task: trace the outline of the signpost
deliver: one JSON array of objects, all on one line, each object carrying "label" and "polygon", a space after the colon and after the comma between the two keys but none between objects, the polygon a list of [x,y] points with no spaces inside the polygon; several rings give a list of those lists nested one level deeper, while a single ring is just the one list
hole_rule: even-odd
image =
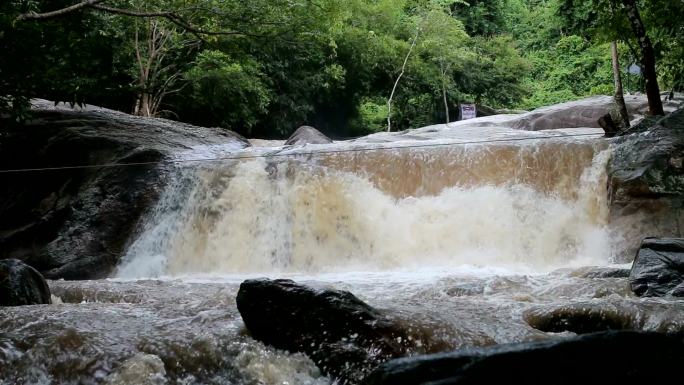
[{"label": "signpost", "polygon": [[628,80],[627,88],[628,94],[630,91],[631,75],[641,75],[641,68],[638,64],[634,63],[633,63],[628,66],[627,71],[627,82]]},{"label": "signpost", "polygon": [[476,118],[477,115],[476,106],[475,104],[460,104],[460,110],[461,120],[466,120]]}]

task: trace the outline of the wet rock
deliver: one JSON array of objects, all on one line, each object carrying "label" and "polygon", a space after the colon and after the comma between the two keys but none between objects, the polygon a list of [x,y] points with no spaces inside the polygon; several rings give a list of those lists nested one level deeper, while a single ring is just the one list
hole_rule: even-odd
[{"label": "wet rock", "polygon": [[630,308],[622,307],[607,303],[574,303],[576,304],[543,306],[526,310],[523,315],[523,319],[532,327],[541,331],[554,333],[571,332],[578,334],[584,334],[612,330],[627,330],[635,328],[635,315]]},{"label": "wet rock", "polygon": [[[533,131],[566,128],[589,127],[596,128],[600,127],[599,120],[612,110],[614,105],[613,98],[608,96],[597,96],[579,100],[540,108],[521,115],[507,123],[512,127],[517,129]],[[626,97],[625,99],[630,116],[642,115],[647,104],[646,99],[642,97]]]},{"label": "wet rock", "polygon": [[142,215],[155,203],[168,180],[169,171],[175,166],[168,163],[158,163],[182,157],[199,158],[211,156],[211,149],[219,147],[223,150],[243,148],[249,144],[244,139],[229,131],[197,127],[162,119],[144,118],[95,107],[73,109],[37,99],[34,103],[33,119],[18,127],[0,119],[0,170],[128,163],[139,163],[133,166],[71,169],[3,174],[0,183],[0,219],[0,259],[13,258],[24,260],[49,278],[86,279],[106,277],[118,262],[130,238],[135,232]]},{"label": "wet rock", "polygon": [[637,296],[658,297],[667,296],[684,297],[684,238],[670,239],[647,238],[642,243],[632,267],[630,275],[630,282],[631,288]]},{"label": "wet rock", "polygon": [[0,306],[16,306],[40,304],[47,304],[51,303],[51,297],[50,290],[45,280],[39,272],[21,261],[14,259],[7,259],[5,260],[0,260]]},{"label": "wet rock", "polygon": [[584,383],[601,384],[621,384],[668,383],[681,376],[680,366],[684,359],[684,342],[681,337],[650,333],[626,332],[606,332],[548,341],[502,345],[485,348],[465,349],[447,353],[398,359],[383,364],[368,377],[365,385],[474,384],[580,384]]},{"label": "wet rock", "polygon": [[620,131],[620,127],[615,123],[610,113],[608,113],[601,117],[598,121],[599,126],[604,129],[605,137],[609,138],[618,135]]},{"label": "wet rock", "polygon": [[679,110],[661,119],[647,131],[621,137],[613,145],[613,155],[608,169],[609,183],[610,221],[613,227],[621,229],[623,238],[631,241],[624,242],[625,247],[615,251],[623,261],[631,261],[639,247],[639,242],[644,236],[661,237],[684,237],[684,142],[684,110]]},{"label": "wet rock", "polygon": [[601,267],[594,267],[578,273],[576,276],[579,278],[595,279],[614,278],[628,278],[630,274],[630,269],[621,268]]},{"label": "wet rock", "polygon": [[388,359],[406,355],[412,344],[405,331],[382,314],[347,291],[329,290],[320,290],[301,285],[289,280],[273,280],[261,279],[244,281],[241,285],[237,297],[237,306],[245,324],[253,338],[280,349],[306,353],[324,373],[340,379],[341,383],[357,383],[374,367]]},{"label": "wet rock", "polygon": [[313,127],[309,126],[301,126],[289,137],[285,143],[285,145],[293,145],[316,144],[325,144],[332,143],[332,140]]},{"label": "wet rock", "polygon": [[149,354],[139,353],[123,362],[123,364],[114,372],[107,377],[105,381],[105,385],[163,385],[167,384],[165,367],[162,361],[158,356]]}]

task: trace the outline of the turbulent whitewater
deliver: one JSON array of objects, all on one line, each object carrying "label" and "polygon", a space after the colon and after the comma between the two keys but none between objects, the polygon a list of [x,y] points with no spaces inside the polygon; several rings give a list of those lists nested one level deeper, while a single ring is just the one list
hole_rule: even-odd
[{"label": "turbulent whitewater", "polygon": [[463,144],[463,140],[393,141],[371,144],[363,143],[286,149],[268,153],[256,149],[242,155],[245,159],[181,169],[132,246],[117,274],[122,279],[196,274],[215,275],[254,273],[325,273],[351,271],[385,271],[426,267],[451,268],[464,265],[483,266],[512,266],[545,269],[562,266],[606,263],[611,256],[606,200],[606,165],[610,155],[607,145],[594,137],[550,137],[501,129],[479,132],[481,141],[504,136],[499,142]]}]

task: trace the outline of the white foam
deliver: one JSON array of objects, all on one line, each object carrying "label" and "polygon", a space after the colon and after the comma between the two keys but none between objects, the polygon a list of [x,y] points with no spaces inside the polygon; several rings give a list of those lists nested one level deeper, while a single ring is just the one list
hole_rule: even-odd
[{"label": "white foam", "polygon": [[610,256],[610,238],[606,229],[605,168],[610,153],[604,151],[597,154],[575,183],[577,193],[541,192],[526,184],[482,185],[445,187],[439,194],[398,199],[382,191],[364,175],[319,166],[315,162],[289,163],[272,163],[265,159],[248,160],[182,174],[171,185],[140,237],[132,245],[116,276],[124,278],[265,274],[314,275],[360,272],[407,271],[419,269],[453,270],[463,267],[545,271],[564,266],[606,263]]}]

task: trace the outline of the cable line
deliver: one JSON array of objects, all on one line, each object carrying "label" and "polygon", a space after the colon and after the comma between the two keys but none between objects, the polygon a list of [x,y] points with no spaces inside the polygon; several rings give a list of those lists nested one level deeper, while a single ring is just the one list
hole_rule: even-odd
[{"label": "cable line", "polygon": [[538,140],[596,136],[602,135],[599,133],[586,133],[580,134],[558,135],[485,140],[442,143],[430,143],[400,146],[390,146],[370,148],[353,148],[347,149],[315,151],[303,153],[299,152],[287,153],[282,152],[251,155],[235,155],[223,157],[210,158],[188,159],[169,160],[142,162],[118,163],[109,163],[93,165],[84,165],[32,168],[10,169],[0,170],[0,174],[11,174],[16,173],[71,170],[105,168],[139,166],[167,164],[196,163],[205,163],[235,160],[250,160],[262,158],[293,157],[300,156],[323,155],[391,150],[396,149],[434,148],[460,145],[517,142],[531,140]]}]

